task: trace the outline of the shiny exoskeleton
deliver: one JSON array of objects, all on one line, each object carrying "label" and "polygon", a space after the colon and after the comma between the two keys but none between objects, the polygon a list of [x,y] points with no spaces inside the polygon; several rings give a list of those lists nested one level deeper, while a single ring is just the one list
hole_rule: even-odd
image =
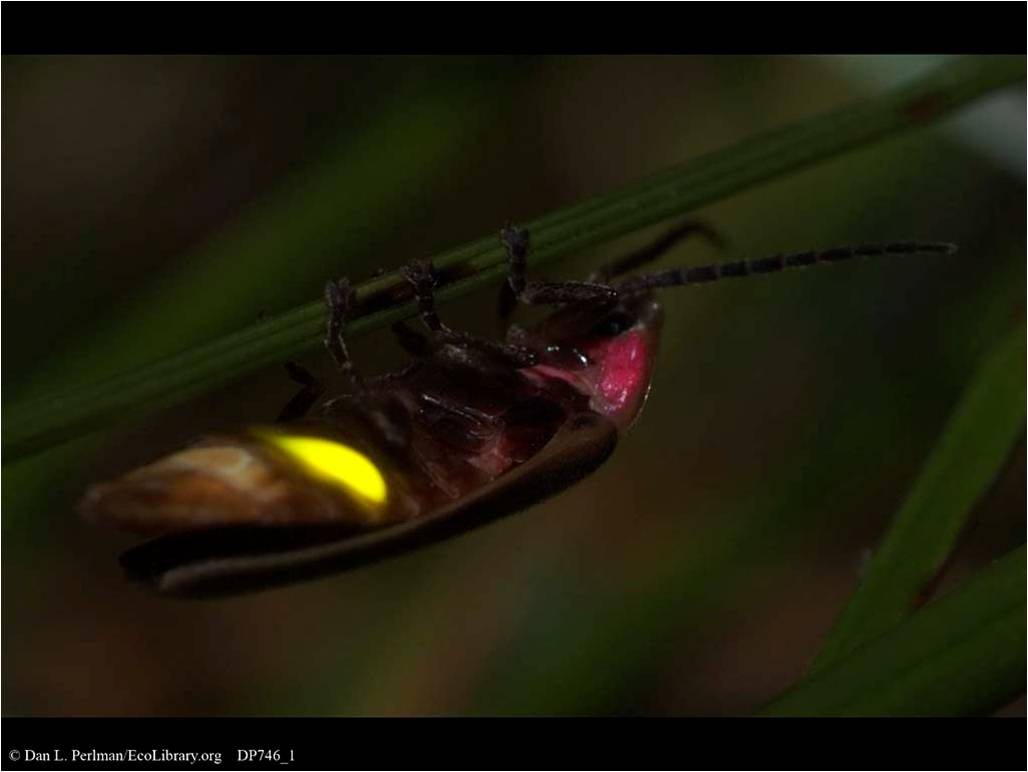
[{"label": "shiny exoskeleton", "polygon": [[328,282],[326,346],[347,383],[347,392],[312,409],[322,390],[314,379],[294,364],[289,371],[303,387],[274,425],[253,427],[229,436],[213,436],[87,492],[81,508],[91,519],[159,537],[126,553],[121,561],[131,575],[169,593],[187,595],[223,594],[292,582],[342,570],[443,538],[518,510],[570,486],[602,464],[641,411],[651,384],[662,315],[653,290],[868,256],[952,252],[951,244],[908,242],[841,248],[621,277],[658,257],[689,235],[718,236],[704,226],[687,222],[646,248],[611,263],[583,282],[530,282],[526,278],[529,234],[509,225],[500,234],[511,268],[501,301],[501,314],[508,315],[517,303],[558,306],[554,313],[529,330],[511,326],[504,341],[487,340],[448,328],[434,307],[435,278],[431,264],[414,262],[404,269],[428,335],[400,324],[395,331],[415,360],[401,372],[365,381],[350,360],[343,333],[355,299],[347,280]]}]

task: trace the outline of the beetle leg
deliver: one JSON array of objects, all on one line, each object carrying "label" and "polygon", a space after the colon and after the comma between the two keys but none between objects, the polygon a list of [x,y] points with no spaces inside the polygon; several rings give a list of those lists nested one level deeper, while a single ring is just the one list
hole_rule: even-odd
[{"label": "beetle leg", "polygon": [[334,402],[347,402],[365,413],[368,418],[379,430],[386,441],[397,447],[405,447],[408,437],[405,426],[395,412],[390,410],[388,402],[370,390],[354,367],[345,343],[343,329],[353,308],[355,292],[347,278],[327,282],[325,296],[329,311],[326,329],[325,345],[340,370],[349,381],[353,391],[327,403],[326,407]]},{"label": "beetle leg", "polygon": [[337,366],[356,391],[364,391],[363,381],[353,364],[346,345],[343,330],[348,319],[355,299],[355,292],[347,278],[336,280],[330,280],[325,287],[325,297],[329,312],[326,327],[325,345]]},{"label": "beetle leg", "polygon": [[501,287],[498,305],[500,321],[506,320],[513,312],[519,301],[529,304],[547,304],[602,301],[610,302],[617,296],[611,294],[609,284],[611,279],[655,260],[689,237],[696,235],[703,237],[720,249],[726,247],[726,239],[710,225],[696,221],[686,221],[648,245],[602,266],[591,273],[585,282],[535,283],[526,281],[529,235],[526,230],[509,225],[502,229],[500,236],[508,254],[511,268],[508,281]]},{"label": "beetle leg", "polygon": [[413,289],[417,300],[419,316],[427,328],[434,333],[448,333],[452,332],[440,319],[436,310],[434,299],[435,279],[431,263],[420,261],[412,261],[403,267],[402,271],[406,279]]},{"label": "beetle leg", "polygon": [[405,276],[414,289],[418,305],[420,318],[432,333],[434,340],[438,343],[454,345],[484,353],[514,367],[526,367],[535,364],[537,358],[534,352],[524,347],[513,344],[486,339],[451,329],[442,322],[435,308],[434,295],[435,282],[431,264],[420,261],[414,261],[405,266],[403,270]]},{"label": "beetle leg", "polygon": [[278,422],[286,422],[296,420],[304,416],[324,392],[324,387],[316,377],[300,365],[294,362],[287,362],[285,366],[291,379],[302,387],[300,391],[291,398],[281,410],[276,420]]},{"label": "beetle leg", "polygon": [[594,282],[527,282],[527,257],[530,246],[529,231],[508,224],[500,232],[500,239],[507,253],[510,267],[507,284],[509,289],[500,299],[500,317],[510,316],[515,304],[511,300],[531,305],[550,305],[570,303],[614,303],[617,299],[617,291],[608,285]]},{"label": "beetle leg", "polygon": [[702,222],[689,220],[682,223],[646,246],[603,265],[591,273],[588,280],[594,282],[607,283],[613,278],[645,265],[658,259],[683,241],[693,236],[700,236],[721,251],[727,247],[727,240],[714,228]]}]

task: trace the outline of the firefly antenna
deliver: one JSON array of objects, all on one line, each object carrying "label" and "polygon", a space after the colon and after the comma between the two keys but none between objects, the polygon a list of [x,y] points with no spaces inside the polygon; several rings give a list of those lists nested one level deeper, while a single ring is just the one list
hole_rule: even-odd
[{"label": "firefly antenna", "polygon": [[822,263],[831,264],[851,259],[884,256],[906,256],[928,254],[948,255],[957,251],[957,246],[947,243],[908,241],[881,244],[868,244],[840,247],[819,251],[810,251],[787,254],[779,254],[762,258],[671,269],[647,275],[629,277],[617,283],[615,287],[619,294],[628,294],[660,288],[692,285],[712,282],[728,278],[740,278],[752,275],[776,273],[787,269],[803,268]]}]

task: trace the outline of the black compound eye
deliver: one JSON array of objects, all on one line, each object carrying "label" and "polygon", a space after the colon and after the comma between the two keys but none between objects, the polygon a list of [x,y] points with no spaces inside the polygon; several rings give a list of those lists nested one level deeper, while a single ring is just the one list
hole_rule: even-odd
[{"label": "black compound eye", "polygon": [[614,337],[624,332],[632,327],[636,322],[635,318],[627,313],[620,311],[615,311],[605,317],[592,328],[592,334],[602,337]]}]

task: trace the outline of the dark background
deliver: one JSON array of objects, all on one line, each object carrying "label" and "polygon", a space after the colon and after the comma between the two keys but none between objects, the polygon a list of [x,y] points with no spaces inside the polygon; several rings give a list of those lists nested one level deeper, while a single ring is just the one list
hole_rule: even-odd
[{"label": "dark background", "polygon": [[[647,412],[610,462],[590,480],[529,512],[437,547],[337,578],[236,599],[190,604],[151,597],[122,580],[115,557],[134,540],[81,523],[73,507],[86,485],[150,460],[198,434],[273,417],[294,389],[277,366],[177,407],[124,421],[100,434],[3,467],[3,708],[5,715],[312,715],[516,713],[740,714],[754,711],[801,675],[984,352],[1025,310],[1025,102],[1020,87],[991,97],[938,124],[749,190],[697,213],[726,232],[738,257],[905,237],[957,242],[959,255],[861,263],[669,293],[663,350]],[[357,279],[480,238],[507,220],[523,221],[612,189],[681,161],[861,98],[941,62],[938,57],[566,57],[562,58],[8,57],[3,59],[3,403],[129,368],[318,297],[325,277],[343,273]],[[1025,540],[1024,441],[982,505],[941,589]],[[451,324],[493,332],[493,290],[445,305]],[[354,341],[354,354],[366,371],[382,372],[403,361],[384,330]],[[555,274],[571,276],[660,232],[657,227],[561,264]],[[724,258],[701,244],[670,255],[664,265]],[[303,362],[331,379],[327,358],[314,350]]]}]

